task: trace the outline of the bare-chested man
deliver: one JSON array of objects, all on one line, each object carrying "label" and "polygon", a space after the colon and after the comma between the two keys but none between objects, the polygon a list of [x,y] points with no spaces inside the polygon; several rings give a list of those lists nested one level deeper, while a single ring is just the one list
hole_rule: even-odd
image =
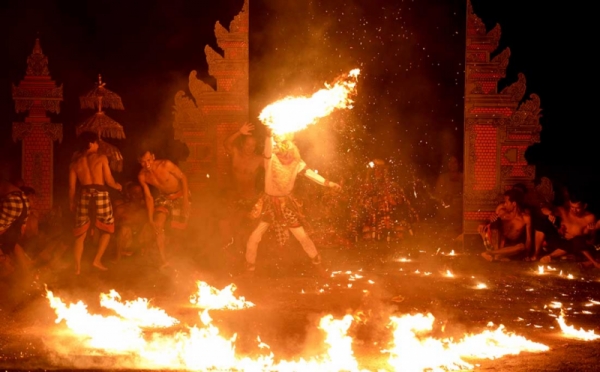
[{"label": "bare-chested man", "polygon": [[[101,270],[107,270],[101,260],[110,240],[110,234],[114,233],[114,221],[112,205],[106,185],[121,191],[121,185],[115,181],[111,173],[107,156],[98,153],[99,141],[98,135],[92,132],[82,132],[78,138],[79,144],[79,150],[75,155],[70,165],[69,174],[69,198],[71,211],[76,212],[76,222],[74,232],[76,238],[74,250],[76,265],[76,275],[81,273],[81,262],[84,246],[84,242],[91,224],[91,216],[95,216],[95,226],[100,230],[100,234],[97,253],[93,262],[93,266]],[[81,186],[81,193],[76,201],[76,191],[77,181]]]},{"label": "bare-chested man", "polygon": [[[255,199],[258,195],[256,184],[256,180],[259,168],[263,165],[263,156],[256,153],[257,142],[251,133],[254,129],[254,124],[246,123],[235,133],[228,137],[224,144],[226,150],[232,158],[232,173],[235,190],[235,197],[250,200]],[[236,146],[236,141],[242,136],[242,142]]]},{"label": "bare-chested man", "polygon": [[[139,172],[138,179],[144,191],[145,199],[149,222],[154,229],[156,236],[158,249],[163,266],[169,265],[165,249],[165,227],[168,216],[170,219],[170,224],[173,229],[182,230],[186,229],[190,213],[190,195],[187,178],[177,165],[168,160],[156,160],[154,154],[148,150],[142,152],[138,159],[142,167],[141,171]],[[160,194],[156,199],[153,198],[148,185],[151,185],[157,188]]]},{"label": "bare-chested man", "polygon": [[[541,211],[547,215],[550,221],[556,225],[561,225],[558,229],[558,235],[551,232],[545,232],[545,237],[548,250],[551,253],[542,257],[539,261],[545,263],[550,262],[554,259],[571,254],[576,255],[582,254],[589,262],[593,262],[595,267],[600,267],[593,257],[594,249],[591,243],[595,237],[596,225],[596,219],[594,215],[586,210],[587,204],[580,200],[577,196],[571,195],[568,207],[559,206],[554,210],[545,208]],[[540,252],[536,252],[537,257]]]},{"label": "bare-chested man", "polygon": [[482,253],[482,257],[489,261],[502,260],[507,260],[511,257],[527,252],[531,249],[532,243],[532,227],[530,215],[523,210],[523,193],[517,189],[507,190],[504,194],[504,203],[499,205],[496,211],[498,218],[497,222],[479,229],[482,235],[488,233],[486,229],[493,228],[494,224],[500,224],[500,240],[498,248],[487,251]]}]

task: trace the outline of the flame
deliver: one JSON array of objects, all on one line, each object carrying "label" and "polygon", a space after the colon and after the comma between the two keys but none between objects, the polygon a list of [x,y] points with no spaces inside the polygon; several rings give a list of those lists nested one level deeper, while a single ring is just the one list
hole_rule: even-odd
[{"label": "flame", "polygon": [[542,265],[538,266],[538,274],[544,274],[544,267],[545,266]]},{"label": "flame", "polygon": [[592,330],[587,331],[582,328],[578,330],[574,328],[574,326],[567,326],[564,318],[564,314],[560,313],[562,314],[557,318],[557,322],[558,322],[562,331],[565,336],[577,339],[588,341],[599,339],[600,335],[598,335]]},{"label": "flame", "polygon": [[537,352],[550,350],[546,345],[533,342],[519,336],[504,332],[504,328],[501,324],[496,330],[487,330],[477,335],[468,335],[456,344],[450,339],[438,340],[424,335],[432,331],[434,319],[433,315],[416,314],[399,317],[391,317],[391,326],[393,330],[392,349],[384,351],[390,353],[389,363],[395,370],[408,371],[441,370],[472,369],[474,366],[467,362],[463,358],[471,357],[493,359],[508,355],[516,355],[523,351]]},{"label": "flame", "polygon": [[352,101],[350,97],[356,90],[357,81],[360,70],[354,69],[348,73],[346,77],[339,79],[332,85],[325,84],[325,88],[318,91],[309,97],[287,97],[273,103],[264,108],[259,116],[259,120],[264,124],[272,129],[275,135],[282,135],[299,131],[305,128],[309,125],[316,123],[318,119],[328,116],[336,109],[352,109]]},{"label": "flame", "polygon": [[[224,336],[213,323],[207,307],[199,315],[199,324],[183,329],[156,329],[157,325],[167,327],[177,324],[177,320],[168,316],[163,310],[149,307],[146,299],[123,302],[116,291],[101,295],[101,305],[114,311],[117,315],[103,316],[89,313],[84,303],[66,304],[47,289],[47,297],[57,316],[57,323],[64,322],[79,344],[93,355],[118,356],[119,365],[114,368],[207,370],[324,372],[335,371],[362,372],[353,351],[353,338],[348,334],[354,320],[351,314],[339,319],[329,315],[321,317],[318,328],[324,333],[324,352],[308,359],[286,360],[276,360],[270,346],[257,336],[257,352],[251,356],[238,355],[235,344],[238,335]],[[389,354],[389,364],[396,370],[410,370],[474,368],[462,358],[495,358],[524,351],[547,351],[548,347],[505,332],[503,326],[474,335],[468,335],[459,342],[449,339],[439,340],[426,336],[433,328],[434,316],[417,314],[390,318],[390,325],[393,329],[393,338],[390,349],[381,351]],[[358,311],[356,320],[360,323],[362,312]],[[219,299],[216,303],[221,306],[223,302]]]},{"label": "flame", "polygon": [[237,298],[232,294],[237,288],[233,283],[227,286],[220,291],[207,283],[202,281],[197,281],[198,290],[196,294],[190,296],[190,302],[202,309],[229,309],[233,310],[247,308],[256,306],[252,302],[246,301],[244,297]]}]

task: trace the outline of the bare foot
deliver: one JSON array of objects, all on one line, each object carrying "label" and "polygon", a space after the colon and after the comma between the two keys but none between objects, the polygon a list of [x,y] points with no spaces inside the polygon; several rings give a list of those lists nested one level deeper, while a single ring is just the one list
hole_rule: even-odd
[{"label": "bare foot", "polygon": [[96,268],[102,271],[107,271],[108,269],[99,262],[95,262],[94,261],[93,266]]},{"label": "bare foot", "polygon": [[552,257],[548,255],[547,256],[543,256],[540,260],[541,263],[550,263],[552,261]]},{"label": "bare foot", "polygon": [[481,255],[483,258],[490,262],[494,261],[494,256],[491,254],[487,252],[483,252]]}]

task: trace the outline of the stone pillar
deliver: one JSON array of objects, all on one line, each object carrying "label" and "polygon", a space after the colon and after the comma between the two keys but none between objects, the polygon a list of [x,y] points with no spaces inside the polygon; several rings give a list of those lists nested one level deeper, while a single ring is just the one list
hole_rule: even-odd
[{"label": "stone pillar", "polygon": [[13,141],[22,140],[22,177],[26,186],[33,187],[36,192],[37,208],[43,213],[47,212],[52,208],[53,200],[53,142],[57,140],[62,141],[62,124],[51,123],[50,118],[46,116],[46,111],[58,114],[60,110],[60,103],[63,99],[63,86],[57,86],[50,76],[48,68],[48,59],[42,52],[39,39],[36,39],[33,52],[27,59],[27,69],[25,78],[17,86],[13,85],[12,90],[12,96],[15,101],[15,109],[17,113],[29,112],[24,122],[14,122],[12,134]]},{"label": "stone pillar", "polygon": [[496,51],[502,33],[498,24],[488,33],[483,22],[474,13],[470,0],[468,0],[467,13],[464,127],[465,132],[464,157],[464,208],[463,225],[466,245],[469,239],[478,239],[477,232],[478,225],[488,219],[495,210],[502,193],[516,183],[523,183],[531,187],[535,176],[535,167],[528,165],[525,159],[525,150],[531,145],[539,141],[540,125],[540,101],[538,95],[532,94],[528,100],[522,102],[526,87],[524,74],[519,74],[517,81],[498,92],[498,82],[505,77],[511,51],[508,47],[491,59],[491,54]]}]

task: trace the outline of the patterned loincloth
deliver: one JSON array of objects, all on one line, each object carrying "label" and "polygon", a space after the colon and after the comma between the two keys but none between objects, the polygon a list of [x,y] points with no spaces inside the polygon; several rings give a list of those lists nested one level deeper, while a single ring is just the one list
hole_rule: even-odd
[{"label": "patterned loincloth", "polygon": [[289,228],[293,228],[303,226],[304,216],[301,211],[302,207],[302,203],[297,199],[291,195],[280,197],[263,194],[256,203],[250,213],[252,219],[260,219],[261,221],[268,222],[275,232],[278,241],[281,246],[285,245],[289,238]]},{"label": "patterned loincloth", "polygon": [[[182,230],[186,228],[189,218],[191,207],[188,210],[187,215],[183,211],[183,192],[180,191],[172,194],[161,194],[154,200],[155,208],[155,212],[161,212],[166,214],[170,219],[171,227]],[[191,203],[191,197],[189,199]]]},{"label": "patterned loincloth", "polygon": [[13,251],[15,246],[21,239],[25,229],[30,210],[29,202],[25,194],[19,191],[14,191],[2,197],[0,201],[0,247],[7,255]]},{"label": "patterned loincloth", "polygon": [[108,233],[114,233],[114,223],[113,210],[108,191],[105,185],[83,185],[81,191],[77,205],[76,214],[76,222],[73,232],[75,236],[79,236],[87,231],[90,227],[91,220],[94,219],[94,223],[97,228]]}]

